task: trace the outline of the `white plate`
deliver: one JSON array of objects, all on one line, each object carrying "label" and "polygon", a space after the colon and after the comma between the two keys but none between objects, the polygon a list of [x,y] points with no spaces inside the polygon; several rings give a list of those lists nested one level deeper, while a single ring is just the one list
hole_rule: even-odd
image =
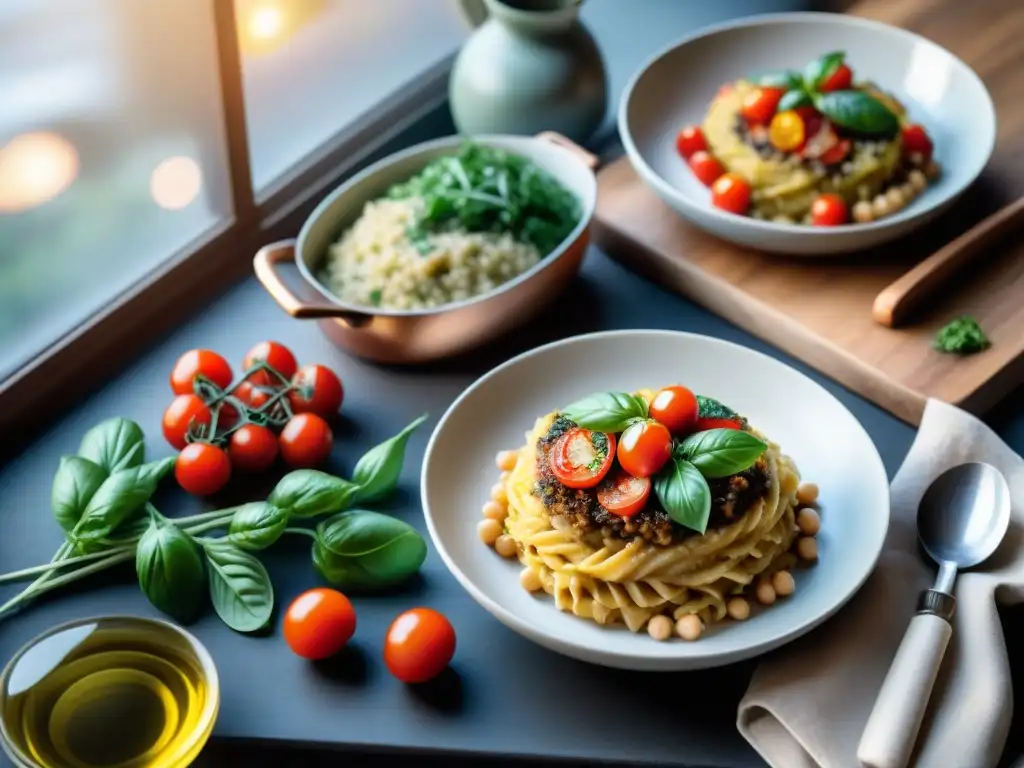
[{"label": "white plate", "polygon": [[[765,652],[799,636],[829,617],[857,591],[877,562],[889,521],[889,489],[885,469],[873,442],[855,417],[819,384],[777,360],[738,345],[699,335],[670,331],[632,330],[589,334],[543,346],[512,359],[479,379],[454,402],[436,427],[427,448],[421,478],[423,508],[430,536],[447,567],[476,601],[507,626],[547,648],[591,663],[638,670],[684,670],[724,665]],[[713,624],[698,642],[656,642],[645,632],[633,634],[621,626],[604,627],[556,609],[549,595],[529,595],[519,584],[519,561],[505,561],[476,537],[482,506],[499,474],[493,459],[499,450],[520,447],[536,418],[593,392],[658,387],[678,382],[732,406],[794,459],[804,479],[819,484],[823,526],[818,538],[820,555],[817,565],[796,571],[797,593],[744,621]]]}]

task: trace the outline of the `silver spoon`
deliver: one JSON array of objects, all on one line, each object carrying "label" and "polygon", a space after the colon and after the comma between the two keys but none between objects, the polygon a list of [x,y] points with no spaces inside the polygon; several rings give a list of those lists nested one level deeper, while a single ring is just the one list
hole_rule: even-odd
[{"label": "silver spoon", "polygon": [[918,536],[924,549],[940,566],[934,587],[921,593],[917,608],[886,676],[858,746],[857,757],[864,768],[904,768],[909,761],[942,659],[952,632],[951,620],[955,605],[953,590],[957,570],[978,565],[994,553],[1007,532],[1010,516],[1010,496],[1006,480],[997,469],[985,463],[968,463],[951,468],[935,479],[922,498],[917,513]]}]

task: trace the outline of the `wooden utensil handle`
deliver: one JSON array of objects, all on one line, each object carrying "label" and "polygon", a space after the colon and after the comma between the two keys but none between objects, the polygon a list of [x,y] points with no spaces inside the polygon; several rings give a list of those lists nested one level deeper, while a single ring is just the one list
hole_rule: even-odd
[{"label": "wooden utensil handle", "polygon": [[938,289],[964,266],[973,260],[984,249],[1024,221],[1024,196],[988,217],[914,267],[880,292],[874,301],[872,315],[876,322],[889,327],[895,327],[906,320],[914,311],[935,294]]}]

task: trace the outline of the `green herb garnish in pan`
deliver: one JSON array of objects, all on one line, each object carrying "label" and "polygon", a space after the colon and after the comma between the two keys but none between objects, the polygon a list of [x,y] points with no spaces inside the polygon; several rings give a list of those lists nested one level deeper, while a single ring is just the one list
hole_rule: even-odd
[{"label": "green herb garnish in pan", "polygon": [[967,355],[979,352],[989,347],[991,343],[976,320],[969,316],[962,316],[950,322],[937,333],[933,343],[934,348],[945,353]]},{"label": "green herb garnish in pan", "polygon": [[420,196],[425,202],[425,211],[408,233],[413,243],[422,243],[428,252],[427,232],[461,229],[470,232],[510,232],[518,241],[534,245],[545,256],[563,242],[579,221],[581,214],[579,200],[551,175],[526,158],[504,150],[466,141],[455,155],[441,157],[431,162],[418,174],[405,182],[393,185],[386,195],[394,200]]}]

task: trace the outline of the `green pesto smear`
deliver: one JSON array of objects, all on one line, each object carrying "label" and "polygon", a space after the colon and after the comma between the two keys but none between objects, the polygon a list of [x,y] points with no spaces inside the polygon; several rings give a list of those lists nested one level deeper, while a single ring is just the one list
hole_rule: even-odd
[{"label": "green pesto smear", "polygon": [[989,347],[991,343],[976,320],[969,316],[962,316],[951,321],[937,333],[933,342],[933,347],[943,353],[963,355],[970,355],[981,351]]}]

